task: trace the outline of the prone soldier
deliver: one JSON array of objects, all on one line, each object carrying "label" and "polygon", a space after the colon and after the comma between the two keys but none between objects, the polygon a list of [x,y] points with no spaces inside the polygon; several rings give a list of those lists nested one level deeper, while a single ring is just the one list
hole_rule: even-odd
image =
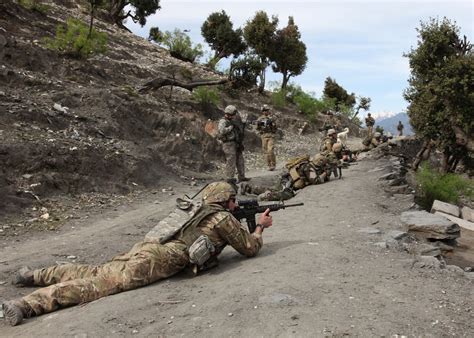
[{"label": "prone soldier", "polygon": [[128,253],[116,257],[101,266],[68,264],[33,270],[21,268],[12,282],[17,285],[43,287],[23,297],[2,304],[6,321],[13,326],[20,324],[25,318],[36,316],[70,306],[92,301],[110,295],[144,286],[173,275],[190,265],[201,267],[211,260],[215,260],[225,246],[230,245],[243,256],[252,257],[258,253],[263,245],[262,236],[264,229],[272,225],[272,218],[269,214],[269,209],[260,215],[254,232],[250,233],[247,227],[241,224],[231,213],[236,207],[235,198],[236,192],[233,186],[226,182],[213,182],[204,189],[202,199],[203,204],[190,219],[181,226],[172,236],[159,240],[145,240],[134,245]]}]

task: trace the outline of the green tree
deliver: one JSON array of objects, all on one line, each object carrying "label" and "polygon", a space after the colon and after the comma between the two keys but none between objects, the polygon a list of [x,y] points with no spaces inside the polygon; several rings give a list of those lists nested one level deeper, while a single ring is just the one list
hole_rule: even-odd
[{"label": "green tree", "polygon": [[301,36],[297,26],[294,22],[293,17],[289,16],[288,25],[284,28],[276,31],[275,37],[274,39],[272,52],[270,58],[273,63],[272,68],[274,72],[278,72],[283,74],[282,85],[282,89],[286,88],[290,77],[299,75],[304,71],[308,59],[306,53],[306,45],[300,40]]},{"label": "green tree", "polygon": [[474,152],[473,139],[474,116],[473,112],[474,102],[474,56],[472,50],[472,44],[459,36],[459,29],[455,23],[451,23],[446,17],[441,20],[432,18],[427,22],[421,22],[421,27],[417,29],[418,35],[418,45],[405,55],[409,60],[411,75],[409,79],[409,87],[405,90],[404,97],[409,102],[408,113],[412,125],[417,134],[428,140],[434,140],[443,154],[443,172],[453,172],[460,160],[464,159],[468,163],[473,163],[468,160],[469,152]]},{"label": "green tree", "polygon": [[112,21],[119,25],[121,27],[126,29],[122,22],[126,19],[131,18],[135,23],[137,22],[143,27],[146,23],[146,18],[154,13],[161,8],[160,4],[160,0],[107,0],[109,3],[108,7],[109,11]]},{"label": "green tree", "polygon": [[360,109],[364,109],[362,110],[367,111],[370,109],[371,99],[372,98],[360,96],[359,99],[359,101],[357,107],[354,112],[352,119],[356,118],[360,111]]},{"label": "green tree", "polygon": [[273,47],[273,41],[278,23],[278,17],[273,15],[271,21],[265,11],[258,11],[252,20],[247,21],[243,31],[244,38],[249,47],[251,47],[256,55],[260,58],[260,63],[265,66],[261,70],[259,76],[259,92],[263,93],[265,86],[265,81],[266,69],[270,62],[269,57],[272,53]]},{"label": "green tree", "polygon": [[242,37],[242,32],[241,28],[234,30],[233,25],[225,11],[211,13],[201,27],[201,33],[206,42],[209,44],[214,53],[214,65],[223,58],[226,58],[232,55],[237,56],[245,51],[246,47]]},{"label": "green tree", "polygon": [[251,53],[247,53],[243,55],[245,56],[233,60],[230,65],[229,74],[229,79],[233,82],[234,87],[241,88],[249,88],[257,85],[257,78],[261,75],[262,71],[266,68],[266,64],[262,63],[261,59],[256,55]]},{"label": "green tree", "polygon": [[156,27],[152,27],[150,30],[149,37],[148,39],[166,47],[170,51],[170,55],[181,60],[192,63],[198,59],[199,57],[203,56],[203,49],[201,44],[197,44],[193,46],[190,38],[187,34],[180,30],[176,28],[173,32],[167,31],[163,33]]},{"label": "green tree", "polygon": [[335,99],[336,108],[337,112],[341,110],[342,106],[345,106],[352,109],[356,103],[356,98],[354,93],[348,94],[348,92],[333,79],[330,77],[326,77],[325,84],[323,92],[323,97]]}]

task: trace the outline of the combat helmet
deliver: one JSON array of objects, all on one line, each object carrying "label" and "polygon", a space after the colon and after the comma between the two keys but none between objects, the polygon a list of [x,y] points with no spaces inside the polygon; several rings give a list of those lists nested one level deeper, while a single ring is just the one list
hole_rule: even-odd
[{"label": "combat helmet", "polygon": [[336,130],[331,128],[331,129],[328,130],[327,133],[328,136],[335,134],[336,134]]},{"label": "combat helmet", "polygon": [[220,181],[222,182],[214,182],[210,184],[203,190],[202,199],[205,204],[218,203],[225,202],[236,195],[236,192],[232,185],[226,182]]},{"label": "combat helmet", "polygon": [[379,132],[375,132],[374,135],[375,138],[377,138],[381,137],[381,133]]},{"label": "combat helmet", "polygon": [[270,111],[270,107],[266,104],[264,104],[261,108],[262,113],[263,112],[268,111]]},{"label": "combat helmet", "polygon": [[235,115],[237,112],[237,108],[233,105],[229,105],[225,108],[224,113],[230,115]]}]

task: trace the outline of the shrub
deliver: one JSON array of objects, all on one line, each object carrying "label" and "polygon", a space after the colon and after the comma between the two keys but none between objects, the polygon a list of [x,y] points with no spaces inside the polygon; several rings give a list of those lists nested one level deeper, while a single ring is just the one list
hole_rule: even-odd
[{"label": "shrub", "polygon": [[197,44],[193,46],[193,44],[189,36],[184,32],[176,28],[173,32],[168,31],[162,32],[156,27],[152,27],[150,30],[148,39],[166,47],[169,51],[170,55],[183,61],[192,63],[199,59],[204,54],[203,49],[201,44]]},{"label": "shrub", "polygon": [[204,87],[199,87],[194,90],[193,91],[193,97],[196,101],[200,103],[203,108],[209,107],[213,105],[217,105],[219,102],[220,98],[219,94],[215,89],[202,86]]},{"label": "shrub", "polygon": [[288,92],[284,89],[280,89],[278,90],[274,90],[271,96],[271,101],[274,106],[278,108],[282,108],[286,106],[287,104],[287,94]]},{"label": "shrub", "polygon": [[46,47],[67,54],[80,58],[86,58],[94,54],[104,53],[106,51],[107,39],[106,33],[96,31],[95,29],[90,30],[88,26],[79,20],[71,18],[68,18],[66,24],[66,28],[62,25],[57,26],[56,36],[54,39],[48,38],[44,38]]},{"label": "shrub", "polygon": [[421,189],[421,197],[418,203],[426,210],[430,209],[434,200],[438,200],[449,203],[458,203],[460,195],[464,195],[470,198],[474,198],[474,184],[472,180],[467,179],[455,174],[441,174],[430,168],[426,163],[422,165],[421,170],[417,170],[416,179]]},{"label": "shrub", "polygon": [[27,9],[38,12],[44,14],[46,14],[50,8],[48,5],[40,3],[38,0],[19,0],[18,2],[20,6],[21,6]]}]

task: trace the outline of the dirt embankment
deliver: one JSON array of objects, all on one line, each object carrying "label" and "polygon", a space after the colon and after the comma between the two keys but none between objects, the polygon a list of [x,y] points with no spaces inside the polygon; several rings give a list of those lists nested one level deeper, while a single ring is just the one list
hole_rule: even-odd
[{"label": "dirt embankment", "polygon": [[[9,224],[17,222],[10,217],[24,212],[27,219],[40,219],[42,207],[62,209],[55,204],[55,199],[80,201],[84,194],[94,199],[94,194],[104,195],[125,194],[139,190],[166,187],[169,179],[179,180],[212,176],[224,158],[220,145],[203,130],[207,120],[220,118],[225,105],[234,104],[253,118],[258,115],[261,104],[268,103],[268,98],[254,93],[232,91],[232,96],[228,95],[225,86],[219,87],[221,100],[218,106],[204,108],[192,99],[190,92],[175,87],[170,95],[170,87],[140,95],[137,90],[146,81],[159,76],[177,76],[183,72],[192,79],[217,79],[221,76],[200,66],[182,62],[169,56],[167,51],[143,39],[96,20],[97,27],[108,34],[108,49],[106,53],[86,60],[80,60],[46,49],[42,41],[44,37],[53,37],[58,24],[64,23],[69,16],[87,20],[87,10],[68,2],[56,1],[49,3],[45,13],[27,9],[10,0],[0,4],[0,145],[0,219]],[[302,118],[289,109],[281,112],[282,124],[291,134],[302,124]],[[248,133],[246,146],[249,151],[258,150],[259,142],[256,133]]]}]

